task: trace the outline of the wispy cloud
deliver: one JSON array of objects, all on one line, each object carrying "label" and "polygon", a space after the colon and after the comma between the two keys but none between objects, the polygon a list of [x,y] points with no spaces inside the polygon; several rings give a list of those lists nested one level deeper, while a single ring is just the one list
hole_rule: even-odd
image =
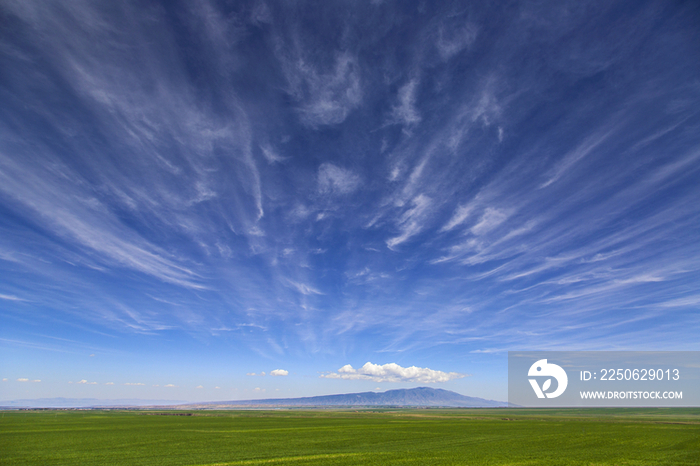
[{"label": "wispy cloud", "polygon": [[347,169],[341,168],[330,163],[324,163],[319,167],[318,174],[318,189],[321,194],[349,194],[356,190],[360,184],[360,177]]},{"label": "wispy cloud", "polygon": [[477,28],[474,24],[467,22],[460,15],[456,15],[448,18],[440,26],[438,30],[438,38],[436,45],[439,53],[442,59],[446,60],[450,59],[473,43],[477,36]]},{"label": "wispy cloud", "polygon": [[419,85],[419,80],[414,78],[400,88],[398,92],[398,104],[392,108],[392,121],[398,123],[406,125],[413,125],[418,123],[421,121],[421,117],[415,105],[417,89]]},{"label": "wispy cloud", "polygon": [[440,230],[442,232],[449,231],[462,224],[466,221],[469,216],[474,208],[471,204],[464,205],[458,206],[453,215],[450,219]]},{"label": "wispy cloud", "polygon": [[589,137],[573,150],[565,155],[562,159],[550,172],[547,180],[539,187],[545,188],[558,180],[573,166],[579,161],[590,154],[603,144],[613,134],[614,130],[603,130],[602,132],[593,134]]},{"label": "wispy cloud", "polygon": [[285,157],[279,155],[270,145],[264,144],[260,146],[260,148],[262,153],[267,162],[271,164],[279,163],[283,162],[289,158]]},{"label": "wispy cloud", "polygon": [[0,294],[0,299],[11,301],[26,301],[26,300],[13,295],[10,295]]},{"label": "wispy cloud", "polygon": [[504,211],[493,208],[486,208],[479,222],[471,228],[471,232],[478,236],[488,232],[502,223],[507,219],[508,215]]},{"label": "wispy cloud", "polygon": [[[306,51],[297,46],[297,48],[286,52],[281,48],[278,54],[289,85],[289,92],[299,103],[299,117],[304,124],[313,127],[328,125],[335,125],[343,122],[351,111],[360,104],[362,97],[361,76],[357,60],[348,52],[337,52],[332,62],[320,64],[309,59],[306,55]],[[297,44],[301,39],[296,37]]]},{"label": "wispy cloud", "polygon": [[700,303],[700,295],[693,295],[689,296],[670,300],[658,304],[658,306],[665,308],[683,307],[696,306]]},{"label": "wispy cloud", "polygon": [[424,227],[424,222],[429,212],[429,208],[431,204],[431,198],[421,194],[411,200],[412,207],[407,210],[397,219],[397,223],[401,230],[401,234],[386,241],[387,246],[391,249],[403,243],[413,236],[419,233]]},{"label": "wispy cloud", "polygon": [[302,283],[296,282],[288,279],[288,283],[300,293],[307,296],[312,295],[322,295],[323,293],[317,289],[309,285]]}]

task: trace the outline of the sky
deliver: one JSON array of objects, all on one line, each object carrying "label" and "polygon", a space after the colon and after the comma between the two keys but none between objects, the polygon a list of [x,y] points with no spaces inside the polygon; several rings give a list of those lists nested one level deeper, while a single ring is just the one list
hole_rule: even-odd
[{"label": "sky", "polygon": [[507,352],[542,350],[700,350],[700,3],[693,1],[391,1],[98,1],[0,0],[0,400],[52,397],[205,401],[304,396],[426,386],[497,400],[507,398]]}]

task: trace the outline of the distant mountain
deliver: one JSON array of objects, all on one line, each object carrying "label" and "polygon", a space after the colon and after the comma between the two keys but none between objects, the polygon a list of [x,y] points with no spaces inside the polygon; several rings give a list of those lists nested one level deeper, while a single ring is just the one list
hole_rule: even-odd
[{"label": "distant mountain", "polygon": [[0,408],[93,408],[126,407],[192,409],[227,409],[241,407],[316,407],[381,406],[422,407],[506,407],[508,403],[461,395],[449,390],[420,387],[418,388],[389,390],[385,392],[368,392],[296,398],[188,403],[184,401],[168,400],[149,400],[131,399],[103,400],[92,398],[52,398],[0,401]]},{"label": "distant mountain", "polygon": [[405,406],[428,407],[505,407],[508,403],[461,395],[453,391],[424,387],[417,388],[389,390],[385,392],[368,392],[296,398],[253,400],[201,403],[184,405],[178,407],[221,408],[243,406],[320,406],[324,407],[335,406]]},{"label": "distant mountain", "polygon": [[173,400],[152,400],[130,399],[103,400],[92,398],[65,398],[59,397],[57,398],[25,399],[6,401],[0,401],[0,409],[5,408],[82,408],[105,407],[131,407],[154,406],[171,406],[186,403],[185,401]]}]

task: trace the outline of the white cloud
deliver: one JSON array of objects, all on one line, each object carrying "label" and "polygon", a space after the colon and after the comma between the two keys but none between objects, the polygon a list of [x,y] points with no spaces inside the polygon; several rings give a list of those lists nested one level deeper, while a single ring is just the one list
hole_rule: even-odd
[{"label": "white cloud", "polygon": [[401,235],[391,238],[386,243],[391,250],[395,246],[404,242],[414,235],[420,232],[423,228],[423,222],[428,209],[431,204],[431,199],[421,193],[412,200],[413,207],[405,212],[398,220],[398,223],[401,227],[402,231]]},{"label": "white cloud", "polygon": [[339,167],[330,163],[322,163],[318,170],[318,189],[321,194],[348,194],[356,190],[360,183],[360,177],[350,170]]},{"label": "white cloud", "polygon": [[405,368],[394,363],[379,365],[368,362],[359,369],[355,369],[349,364],[342,367],[336,373],[322,374],[321,378],[328,378],[354,380],[370,380],[378,382],[410,382],[431,383],[444,382],[465,377],[467,374],[452,372],[447,373],[430,369],[413,366]]},{"label": "white cloud", "polygon": [[132,386],[143,386],[146,384],[142,383],[126,383],[123,385]]},{"label": "white cloud", "polygon": [[114,385],[114,382],[108,382],[106,383],[104,384],[106,385]]},{"label": "white cloud", "polygon": [[457,226],[465,222],[468,217],[473,209],[473,205],[460,205],[455,211],[451,219],[442,227],[440,231],[443,232],[451,230]]},{"label": "white cloud", "polygon": [[264,215],[264,212],[262,204],[262,191],[260,178],[260,174],[255,164],[250,147],[249,146],[244,148],[244,160],[249,169],[252,176],[251,183],[252,194],[255,200],[257,211],[257,217],[256,221],[261,219]]},{"label": "white cloud", "polygon": [[173,261],[166,252],[154,245],[149,243],[137,234],[127,229],[112,216],[92,207],[90,202],[80,202],[87,196],[79,189],[80,183],[75,181],[78,175],[71,175],[66,167],[65,180],[38,170],[29,170],[23,163],[19,163],[0,154],[6,172],[0,172],[0,189],[24,203],[31,210],[42,216],[60,234],[68,237],[100,254],[104,259],[121,264],[168,282],[199,289],[203,287],[195,282],[196,274]]},{"label": "white cloud", "polygon": [[414,124],[421,121],[421,117],[415,107],[416,93],[416,89],[419,83],[419,79],[413,79],[399,89],[398,97],[399,103],[392,110],[392,118],[394,122],[401,123],[408,125]]},{"label": "white cloud", "polygon": [[552,170],[548,174],[548,180],[543,183],[539,188],[544,188],[557,181],[574,165],[578,162],[596,151],[614,132],[615,128],[608,131],[600,131],[591,135],[573,150],[566,154]]},{"label": "white cloud", "polygon": [[269,164],[279,163],[285,161],[290,157],[284,157],[279,155],[271,146],[267,145],[261,145],[260,148],[263,155],[266,160]]},{"label": "white cloud", "polygon": [[250,376],[264,376],[267,374],[264,371],[258,374],[253,372],[254,373],[248,373],[245,375]]},{"label": "white cloud", "polygon": [[2,299],[12,301],[27,301],[24,299],[20,298],[13,295],[8,295],[0,294],[0,299]]},{"label": "white cloud", "polygon": [[4,382],[9,380],[7,378],[3,378],[2,381]]},{"label": "white cloud", "polygon": [[41,381],[40,379],[36,379],[31,381],[34,383],[40,383]]},{"label": "white cloud", "polygon": [[17,381],[20,382],[27,382],[30,380],[27,378],[18,378]]},{"label": "white cloud", "polygon": [[195,388],[199,389],[201,389],[205,388],[201,385],[200,385]]},{"label": "white cloud", "polygon": [[79,384],[86,384],[88,383],[87,380],[83,379],[84,380],[80,380],[79,382],[76,383]]},{"label": "white cloud", "polygon": [[257,387],[253,390],[256,392],[264,392],[267,390],[263,388],[262,389],[259,387]]},{"label": "white cloud", "polygon": [[302,122],[307,126],[316,127],[323,125],[334,125],[343,122],[351,111],[360,104],[362,96],[359,67],[354,57],[346,53],[337,55],[333,69],[328,73],[324,73],[300,56],[282,58],[283,68],[290,85],[290,92],[301,104],[299,109]]},{"label": "white cloud", "polygon": [[485,126],[490,126],[494,120],[498,120],[501,114],[501,107],[497,98],[492,89],[493,84],[490,79],[486,84],[482,92],[478,102],[474,105],[470,106],[469,113],[470,118],[473,123],[481,119],[481,123]]},{"label": "white cloud", "polygon": [[175,387],[175,385],[173,384],[168,384],[164,385],[164,387]]},{"label": "white cloud", "polygon": [[275,376],[286,376],[288,375],[288,371],[287,370],[279,369],[275,369],[270,372],[270,375]]},{"label": "white cloud", "polygon": [[311,295],[313,294],[320,295],[324,294],[322,292],[308,285],[301,283],[296,282],[289,280],[289,283],[294,287],[301,293],[305,295]]},{"label": "white cloud", "polygon": [[447,60],[461,51],[473,43],[477,35],[477,28],[471,24],[460,24],[458,28],[448,24],[440,27],[438,40],[436,44],[439,54],[443,60]]},{"label": "white cloud", "polygon": [[493,208],[486,208],[484,213],[479,222],[471,228],[471,232],[478,236],[488,232],[502,223],[509,217],[504,211]]},{"label": "white cloud", "polygon": [[94,354],[90,354],[89,357],[93,357],[96,355]]},{"label": "white cloud", "polygon": [[219,386],[215,386],[214,389],[220,389],[220,387]]},{"label": "white cloud", "polygon": [[262,2],[256,2],[251,12],[251,20],[256,23],[264,23],[269,24],[273,22],[272,14],[269,8],[266,3]]},{"label": "white cloud", "polygon": [[658,306],[666,308],[679,307],[697,307],[700,303],[700,295],[691,295],[693,296],[688,296],[671,300],[664,302],[658,304]]}]

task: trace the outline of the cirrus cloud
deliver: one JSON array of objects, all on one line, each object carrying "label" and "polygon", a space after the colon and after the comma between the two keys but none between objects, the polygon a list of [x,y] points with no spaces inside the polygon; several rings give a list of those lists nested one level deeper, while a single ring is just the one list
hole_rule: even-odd
[{"label": "cirrus cloud", "polygon": [[351,193],[357,189],[361,182],[360,177],[349,169],[339,167],[330,163],[323,163],[318,170],[318,189],[321,194],[347,194]]},{"label": "cirrus cloud", "polygon": [[354,380],[372,380],[378,382],[409,382],[432,383],[444,382],[465,377],[468,375],[455,372],[446,372],[413,366],[409,367],[403,367],[395,363],[391,363],[380,365],[368,362],[360,368],[355,369],[349,364],[342,367],[335,373],[328,373],[320,375],[323,378],[328,378]]}]

